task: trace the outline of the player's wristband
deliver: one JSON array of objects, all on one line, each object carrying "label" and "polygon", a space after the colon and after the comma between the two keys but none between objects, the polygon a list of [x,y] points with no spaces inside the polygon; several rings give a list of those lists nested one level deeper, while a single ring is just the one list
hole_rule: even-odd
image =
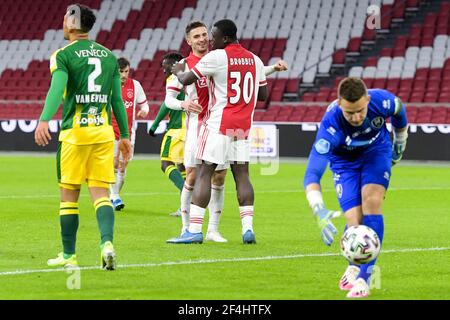
[{"label": "player's wristband", "polygon": [[394,136],[393,140],[394,144],[401,144],[406,142],[408,137],[408,134],[406,130],[405,131],[397,132],[394,129]]},{"label": "player's wristband", "polygon": [[317,190],[313,190],[308,192],[307,192],[306,196],[311,209],[313,209],[314,213],[316,213],[319,209],[324,208],[324,204],[323,197],[321,192]]}]

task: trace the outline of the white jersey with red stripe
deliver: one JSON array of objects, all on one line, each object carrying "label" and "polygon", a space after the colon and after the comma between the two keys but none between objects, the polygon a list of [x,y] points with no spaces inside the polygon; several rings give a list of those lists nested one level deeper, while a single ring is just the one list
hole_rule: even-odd
[{"label": "white jersey with red stripe", "polygon": [[209,132],[219,133],[223,135],[232,136],[247,139],[252,124],[254,111],[257,101],[259,87],[267,85],[263,64],[260,58],[244,48],[239,44],[229,44],[223,49],[214,50],[205,55],[191,71],[200,79],[207,77],[209,81],[209,86],[210,96],[209,107],[202,123],[207,127]]},{"label": "white jersey with red stripe", "polygon": [[[196,141],[200,124],[204,117],[208,109],[209,101],[208,79],[205,77],[200,78],[194,83],[185,87],[180,83],[177,77],[172,77],[166,86],[166,92],[169,91],[173,92],[172,96],[176,98],[175,94],[178,94],[185,88],[186,97],[192,101],[197,100],[204,110],[199,114],[191,113],[187,112],[187,128],[186,145],[190,141]],[[188,57],[179,62],[185,62],[185,72],[188,72],[202,59],[191,52]]]},{"label": "white jersey with red stripe", "polygon": [[[210,100],[209,85],[208,77],[202,77],[192,84],[185,87],[180,83],[177,77],[172,77],[166,86],[166,92],[174,99],[184,87],[185,89],[186,95],[189,100],[194,101],[196,100],[202,107],[202,112],[199,114],[186,112],[187,116],[186,120],[187,124],[187,131],[185,143],[184,162],[185,167],[195,168],[197,163],[195,156],[197,148],[198,133],[203,119],[207,112]],[[185,62],[185,72],[188,72],[202,59],[191,52],[189,56],[181,61],[179,62]],[[170,108],[175,108],[175,106],[171,106],[169,101],[166,98],[166,105]],[[228,165],[223,166],[218,166],[217,170],[227,169]],[[171,101],[176,101],[172,99]]]},{"label": "white jersey with red stripe", "polygon": [[[135,124],[136,107],[138,107],[142,110],[148,110],[149,106],[148,105],[146,96],[144,91],[140,83],[136,80],[129,78],[126,83],[122,87],[122,97],[126,110],[128,121],[128,125],[131,143],[134,145],[135,141],[135,137],[136,123]],[[118,125],[114,116],[112,118],[112,123],[115,135],[115,139],[119,140],[120,138]]]}]

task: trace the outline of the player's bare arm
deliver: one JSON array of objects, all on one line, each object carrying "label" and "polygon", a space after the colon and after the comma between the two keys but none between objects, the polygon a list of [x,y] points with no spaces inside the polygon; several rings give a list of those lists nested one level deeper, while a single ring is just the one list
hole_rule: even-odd
[{"label": "player's bare arm", "polygon": [[179,82],[185,86],[189,85],[197,81],[197,76],[191,71],[187,72],[182,72],[174,73],[177,77],[179,80]]},{"label": "player's bare arm", "polygon": [[185,68],[185,62],[178,62],[173,65],[172,68],[171,72],[178,78],[180,83],[185,86],[189,85],[193,83],[197,80],[197,76],[191,71],[187,72],[181,72],[186,69]]},{"label": "player's bare arm", "polygon": [[266,101],[266,100],[268,97],[268,93],[267,86],[261,86],[259,87],[258,96],[258,101]]},{"label": "player's bare arm", "polygon": [[189,99],[187,100],[186,100],[181,103],[181,107],[184,111],[189,112],[195,113],[197,114],[201,113],[202,109],[202,106],[197,102],[199,101],[193,101]]}]

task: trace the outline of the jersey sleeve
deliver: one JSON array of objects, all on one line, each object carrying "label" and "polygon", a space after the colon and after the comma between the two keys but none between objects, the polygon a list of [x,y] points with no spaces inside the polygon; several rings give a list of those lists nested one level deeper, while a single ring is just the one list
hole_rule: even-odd
[{"label": "jersey sleeve", "polygon": [[139,81],[134,80],[135,88],[136,100],[136,104],[139,108],[141,110],[148,111],[149,109],[147,98],[143,89],[142,86]]},{"label": "jersey sleeve", "polygon": [[199,79],[208,76],[212,76],[216,73],[219,68],[218,53],[219,50],[214,50],[205,55],[191,70],[196,76]]},{"label": "jersey sleeve", "polygon": [[65,59],[63,50],[59,49],[52,54],[50,58],[50,71],[52,75],[56,70],[62,71],[68,74],[68,71],[66,59]]},{"label": "jersey sleeve", "polygon": [[319,184],[328,164],[333,149],[339,144],[340,136],[338,129],[331,125],[325,114],[325,117],[321,124],[308,159],[308,163],[304,179],[304,186],[305,188],[310,184],[315,183]]},{"label": "jersey sleeve", "polygon": [[407,123],[406,110],[404,105],[400,98],[399,98],[392,93],[386,90],[378,89],[371,92],[376,100],[379,110],[384,114],[386,118],[391,117],[392,125],[397,128],[401,128],[406,127]]},{"label": "jersey sleeve", "polygon": [[177,96],[183,89],[183,86],[179,81],[177,77],[173,75],[171,75],[167,78],[166,83],[166,92],[171,91],[175,93],[176,93]]},{"label": "jersey sleeve", "polygon": [[263,63],[259,57],[255,56],[257,66],[259,69],[259,85],[260,87],[265,86],[267,85],[266,72],[267,71],[266,68]]}]

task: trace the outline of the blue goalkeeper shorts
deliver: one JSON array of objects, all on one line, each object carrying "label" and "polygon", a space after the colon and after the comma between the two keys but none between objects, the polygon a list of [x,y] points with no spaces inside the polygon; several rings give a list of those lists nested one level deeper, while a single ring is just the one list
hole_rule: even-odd
[{"label": "blue goalkeeper shorts", "polygon": [[360,156],[351,160],[344,158],[335,157],[330,163],[330,168],[333,173],[334,183],[341,209],[345,212],[352,208],[362,204],[361,189],[367,184],[376,184],[384,186],[387,191],[391,174],[391,168],[392,154],[390,148],[377,148],[364,153]]}]

